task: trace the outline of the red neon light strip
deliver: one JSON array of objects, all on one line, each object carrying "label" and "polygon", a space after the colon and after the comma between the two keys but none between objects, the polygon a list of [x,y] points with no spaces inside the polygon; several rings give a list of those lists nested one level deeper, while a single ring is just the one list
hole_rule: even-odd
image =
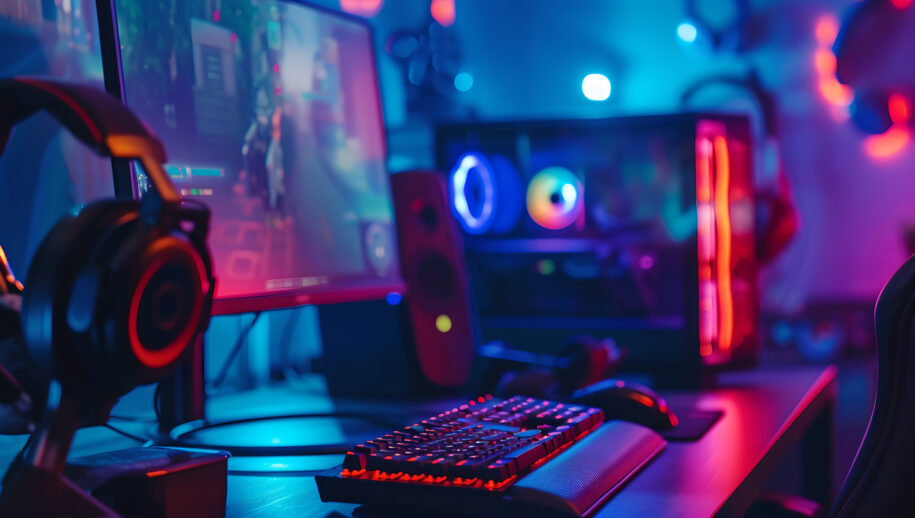
[{"label": "red neon light strip", "polygon": [[714,147],[716,167],[715,208],[717,227],[718,248],[717,255],[719,310],[719,346],[722,351],[730,350],[733,334],[734,318],[733,297],[731,283],[731,226],[729,198],[730,165],[726,138],[719,135],[714,138]]},{"label": "red neon light strip", "polygon": [[701,135],[696,138],[696,155],[697,241],[699,289],[699,335],[701,356],[710,356],[717,333],[717,324],[715,320],[717,309],[717,301],[714,295],[714,282],[712,278],[712,268],[710,263],[713,256],[715,243],[713,235],[714,227],[714,212],[711,206],[711,166],[712,142],[707,138]]}]

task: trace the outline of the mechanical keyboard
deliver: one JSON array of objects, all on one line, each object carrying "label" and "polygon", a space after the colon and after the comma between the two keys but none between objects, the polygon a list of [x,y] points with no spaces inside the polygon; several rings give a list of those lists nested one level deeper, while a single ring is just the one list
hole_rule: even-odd
[{"label": "mechanical keyboard", "polygon": [[653,431],[635,424],[613,421],[605,424],[602,410],[521,396],[500,400],[487,395],[359,445],[345,454],[343,465],[316,478],[321,500],[366,504],[370,507],[429,515],[507,516],[585,516],[592,512],[643,466],[663,450],[667,442]]}]

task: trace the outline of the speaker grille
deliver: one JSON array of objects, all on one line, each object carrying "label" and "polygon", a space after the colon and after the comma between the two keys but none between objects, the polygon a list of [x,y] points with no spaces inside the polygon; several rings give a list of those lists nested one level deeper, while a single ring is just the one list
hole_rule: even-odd
[{"label": "speaker grille", "polygon": [[424,296],[437,300],[445,300],[453,296],[455,289],[455,273],[452,265],[445,256],[437,252],[429,252],[420,261],[416,272],[417,280],[417,287]]}]

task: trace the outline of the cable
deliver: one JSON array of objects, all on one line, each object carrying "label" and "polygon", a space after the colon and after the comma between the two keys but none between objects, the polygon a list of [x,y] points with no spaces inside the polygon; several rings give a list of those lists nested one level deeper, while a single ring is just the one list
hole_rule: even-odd
[{"label": "cable", "polygon": [[258,311],[252,320],[239,336],[217,375],[211,383],[209,388],[215,388],[222,384],[225,380],[228,372],[230,368],[241,348],[246,342],[249,334],[261,315],[261,311]]},{"label": "cable", "polygon": [[133,440],[140,443],[147,443],[151,441],[150,439],[135,435],[125,431],[110,424],[107,423],[102,426],[108,429],[123,436]]}]

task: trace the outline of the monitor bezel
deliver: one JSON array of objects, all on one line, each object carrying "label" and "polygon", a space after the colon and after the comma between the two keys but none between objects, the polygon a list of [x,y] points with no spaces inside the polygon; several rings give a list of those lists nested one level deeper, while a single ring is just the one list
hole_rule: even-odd
[{"label": "monitor bezel", "polygon": [[[275,293],[265,292],[261,294],[224,297],[214,299],[211,313],[215,315],[233,314],[320,304],[331,304],[382,299],[390,293],[404,294],[407,286],[401,274],[390,278],[379,278],[366,281],[347,281],[326,285],[329,289],[319,287],[285,290]],[[115,0],[97,0],[97,10],[105,89],[127,106],[122,64],[121,48],[117,22]],[[277,2],[298,5],[362,26],[368,32],[372,68],[376,83],[376,102],[385,167],[388,153],[387,130],[385,125],[377,60],[374,28],[367,20],[355,15],[322,6],[303,0],[276,0]],[[136,182],[129,163],[122,160],[112,160],[112,164],[116,197],[122,199],[137,199],[139,194]],[[386,182],[393,209],[392,188],[388,172]],[[399,254],[399,245],[395,236],[396,247]]]}]

